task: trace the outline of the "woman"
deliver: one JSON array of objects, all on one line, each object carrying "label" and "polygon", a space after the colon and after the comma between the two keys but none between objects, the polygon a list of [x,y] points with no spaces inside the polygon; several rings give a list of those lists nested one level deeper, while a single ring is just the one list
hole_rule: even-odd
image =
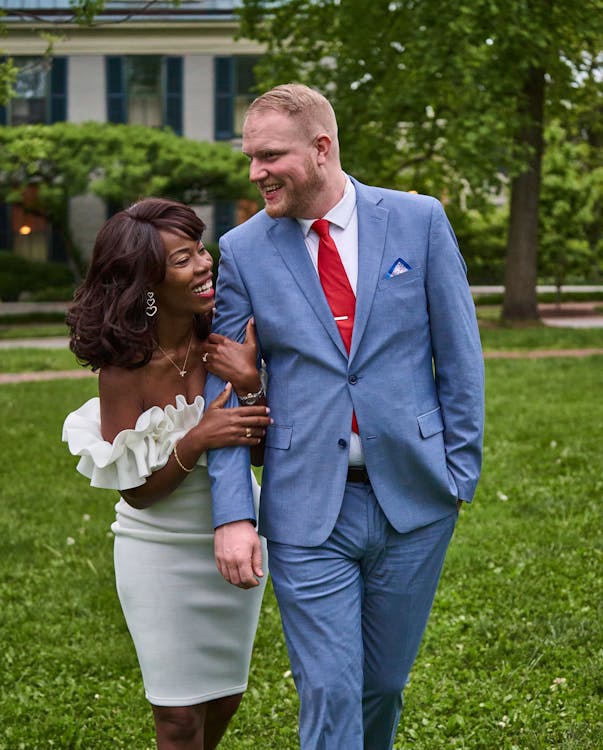
[{"label": "woman", "polygon": [[[98,234],[86,279],[77,292],[67,317],[71,332],[71,348],[82,363],[99,371],[99,395],[67,417],[62,435],[74,455],[82,456],[77,468],[97,486],[120,490],[114,525],[116,582],[121,605],[137,652],[147,697],[152,706],[159,749],[184,748],[210,750],[217,746],[245,691],[251,652],[264,586],[248,591],[227,584],[214,566],[211,499],[204,452],[225,446],[259,447],[270,420],[265,406],[256,361],[255,335],[250,322],[245,345],[225,340],[211,348],[212,367],[230,380],[224,392],[207,407],[202,396],[206,374],[208,323],[213,307],[212,259],[200,240],[205,225],[188,206],[155,198],[143,200],[109,219]],[[224,408],[232,388],[243,398],[244,406]]]}]

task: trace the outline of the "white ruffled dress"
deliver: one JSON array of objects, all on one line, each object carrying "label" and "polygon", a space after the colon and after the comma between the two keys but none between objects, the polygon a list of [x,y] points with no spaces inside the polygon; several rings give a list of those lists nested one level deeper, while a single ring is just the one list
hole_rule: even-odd
[{"label": "white ruffled dress", "polygon": [[[226,582],[217,570],[214,560],[211,494],[204,453],[195,468],[169,497],[144,510],[135,509],[122,499],[116,504],[116,519],[111,528],[115,535],[114,555],[117,590],[124,615],[135,646],[142,673],[147,699],[153,704],[163,706],[191,705],[242,692],[246,689],[252,648],[265,584],[250,590],[242,590]],[[150,474],[166,464],[176,442],[201,420],[205,401],[200,395],[190,405],[182,395],[176,397],[176,406],[152,407],[140,415],[134,428],[121,431],[110,444],[101,437],[99,398],[93,398],[65,418],[63,436],[72,454],[81,456],[77,469],[91,480],[91,486],[122,490],[142,485]],[[259,499],[259,488],[252,474],[256,505]]]}]

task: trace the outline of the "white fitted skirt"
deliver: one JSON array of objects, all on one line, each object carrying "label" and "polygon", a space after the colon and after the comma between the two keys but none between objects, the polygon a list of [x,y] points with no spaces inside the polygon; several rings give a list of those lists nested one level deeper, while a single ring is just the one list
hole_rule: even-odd
[{"label": "white fitted skirt", "polygon": [[[224,580],[215,565],[210,487],[206,468],[199,465],[170,497],[144,510],[134,509],[121,499],[116,506],[117,516],[112,528],[115,535],[114,557],[118,596],[139,660],[147,699],[157,706],[183,706],[195,704],[242,692],[246,689],[252,648],[265,584],[250,590],[239,589]],[[263,546],[264,568],[266,573],[266,550]],[[259,491],[253,479],[257,502]]]}]

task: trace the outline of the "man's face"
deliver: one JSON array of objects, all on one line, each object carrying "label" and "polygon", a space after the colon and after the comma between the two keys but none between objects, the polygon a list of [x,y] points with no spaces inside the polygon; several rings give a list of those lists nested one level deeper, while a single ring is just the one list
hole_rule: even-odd
[{"label": "man's face", "polygon": [[314,208],[320,201],[320,193],[324,185],[324,178],[318,166],[318,151],[311,139],[302,129],[298,121],[284,113],[269,111],[251,113],[244,122],[242,148],[250,160],[250,180],[257,185],[265,201],[266,212],[272,217],[319,218]]}]

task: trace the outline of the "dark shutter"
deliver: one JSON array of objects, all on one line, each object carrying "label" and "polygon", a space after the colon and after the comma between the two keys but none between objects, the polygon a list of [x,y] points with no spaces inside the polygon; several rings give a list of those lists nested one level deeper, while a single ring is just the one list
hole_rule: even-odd
[{"label": "dark shutter", "polygon": [[67,121],[67,83],[68,61],[66,57],[54,57],[52,63],[50,77],[50,96],[49,119],[50,123]]},{"label": "dark shutter", "polygon": [[68,256],[63,236],[54,225],[52,225],[49,234],[49,240],[50,238],[48,253],[48,260],[54,262],[62,262],[64,263],[68,261]]},{"label": "dark shutter", "polygon": [[224,234],[235,226],[235,202],[214,202],[214,228],[215,242]]},{"label": "dark shutter", "polygon": [[113,123],[120,123],[124,124],[127,122],[126,109],[126,96],[124,76],[124,67],[123,58],[119,56],[106,56],[106,73],[107,111],[107,121]]},{"label": "dark shutter", "polygon": [[232,57],[215,57],[214,62],[215,110],[215,121],[214,134],[215,140],[227,140],[233,138],[234,100],[234,66]]},{"label": "dark shutter", "polygon": [[0,203],[0,250],[12,250],[12,238],[10,228],[10,206],[5,203]]},{"label": "dark shutter", "polygon": [[182,135],[183,131],[183,57],[167,57],[165,60],[165,106],[164,124],[168,126],[178,135]]}]

